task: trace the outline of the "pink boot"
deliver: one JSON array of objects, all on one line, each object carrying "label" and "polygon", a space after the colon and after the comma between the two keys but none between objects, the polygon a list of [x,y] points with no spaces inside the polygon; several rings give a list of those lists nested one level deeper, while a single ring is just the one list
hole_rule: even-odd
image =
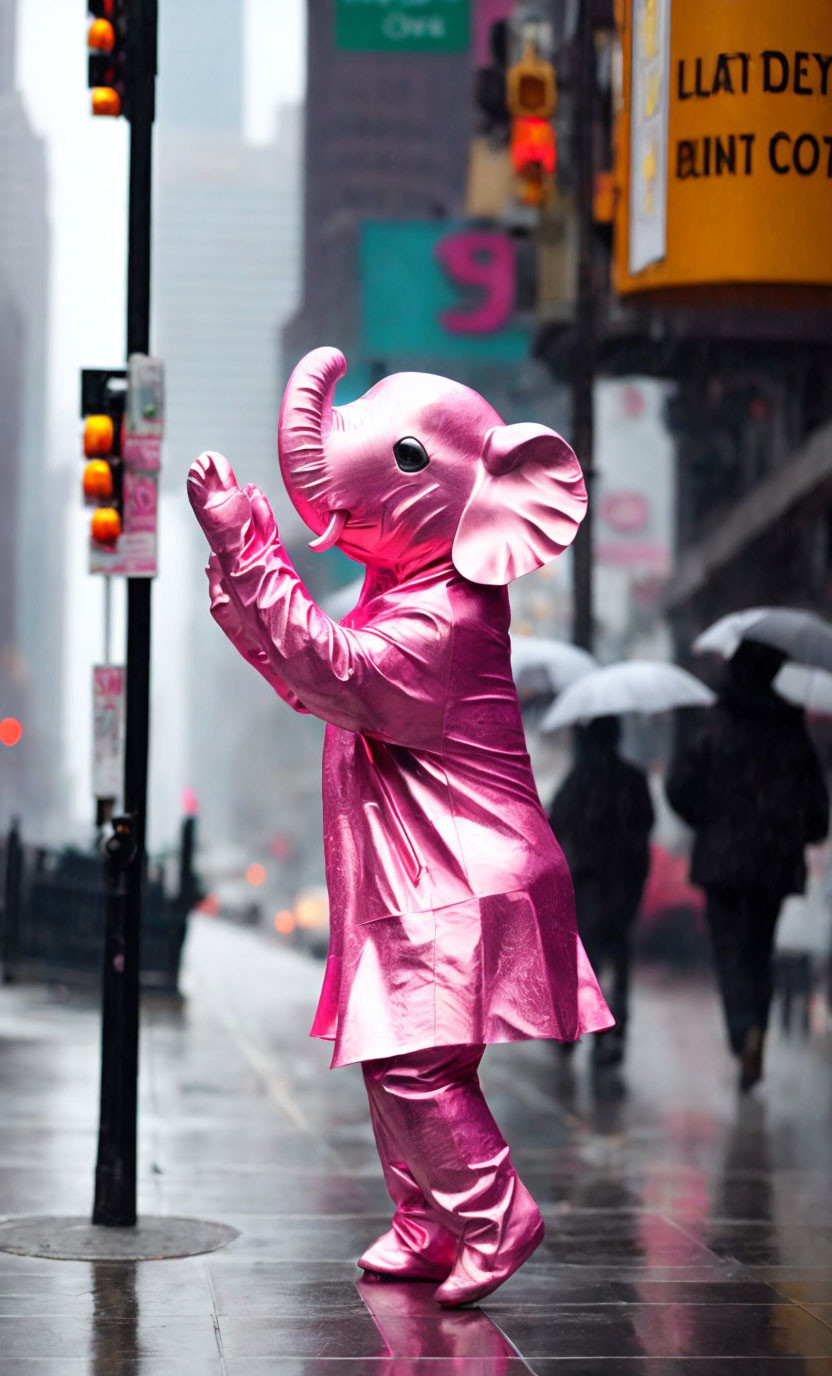
[{"label": "pink boot", "polygon": [[[543,1223],[537,1208],[511,1165],[509,1150],[486,1105],[476,1073],[484,1048],[480,1045],[435,1048],[363,1064],[363,1070],[388,1188],[398,1208],[393,1230],[360,1260],[363,1266],[375,1255],[400,1261],[403,1250],[412,1256],[417,1249],[421,1279],[438,1270],[437,1257],[442,1254],[445,1270],[435,1298],[446,1307],[470,1303],[493,1290],[521,1266],[543,1238]],[[408,1164],[393,1171],[383,1158],[393,1140]],[[404,1181],[410,1182],[405,1217],[400,1220],[398,1204]],[[420,1197],[422,1212],[413,1212]],[[454,1256],[450,1250],[451,1239],[456,1244]]]},{"label": "pink boot", "polygon": [[466,1229],[456,1263],[448,1278],[436,1289],[435,1298],[440,1305],[450,1308],[474,1303],[493,1291],[521,1267],[539,1245],[544,1235],[544,1223],[536,1204],[516,1174],[514,1195],[507,1214],[500,1220],[487,1220]]},{"label": "pink boot", "polygon": [[377,1146],[387,1189],[396,1207],[391,1229],[370,1246],[359,1259],[358,1264],[363,1270],[402,1280],[443,1281],[452,1270],[459,1247],[459,1237],[447,1228],[431,1208],[395,1146],[389,1124],[381,1120],[368,1085],[368,1096]]},{"label": "pink boot", "polygon": [[420,1230],[409,1216],[396,1213],[394,1217],[393,1227],[366,1250],[357,1263],[364,1271],[401,1280],[441,1281],[448,1277],[453,1267],[459,1243],[453,1235],[433,1234],[427,1229]]}]

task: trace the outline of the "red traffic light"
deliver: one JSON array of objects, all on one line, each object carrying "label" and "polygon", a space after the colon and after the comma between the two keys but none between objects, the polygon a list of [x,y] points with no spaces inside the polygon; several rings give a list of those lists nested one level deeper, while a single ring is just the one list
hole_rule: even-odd
[{"label": "red traffic light", "polygon": [[512,123],[511,144],[512,165],[517,175],[522,175],[531,167],[536,167],[550,176],[554,174],[556,163],[556,139],[553,127],[546,119],[526,116],[514,119]]},{"label": "red traffic light", "polygon": [[18,719],[11,717],[5,717],[0,722],[0,742],[7,747],[12,747],[18,743],[22,735],[22,726]]}]

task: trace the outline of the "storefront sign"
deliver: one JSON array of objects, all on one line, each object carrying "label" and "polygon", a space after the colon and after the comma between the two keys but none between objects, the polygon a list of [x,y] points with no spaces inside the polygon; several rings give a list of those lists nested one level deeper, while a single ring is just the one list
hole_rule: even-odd
[{"label": "storefront sign", "polygon": [[629,270],[636,274],[649,264],[664,259],[666,244],[668,99],[670,52],[670,0],[633,0],[630,213]]},{"label": "storefront sign", "polygon": [[[623,114],[618,134],[616,250],[617,288],[624,292],[728,283],[832,285],[832,117],[832,28],[829,4],[809,0],[625,0]],[[665,60],[662,46],[668,18],[670,39]]]},{"label": "storefront sign", "polygon": [[674,446],[664,420],[670,384],[655,378],[604,379],[597,385],[595,397],[598,478],[594,496],[594,554],[601,581],[600,591],[617,630],[625,632],[633,607],[632,582],[666,578],[672,565]]},{"label": "storefront sign", "polygon": [[466,52],[469,42],[470,0],[335,0],[335,41],[337,49],[357,51]]}]

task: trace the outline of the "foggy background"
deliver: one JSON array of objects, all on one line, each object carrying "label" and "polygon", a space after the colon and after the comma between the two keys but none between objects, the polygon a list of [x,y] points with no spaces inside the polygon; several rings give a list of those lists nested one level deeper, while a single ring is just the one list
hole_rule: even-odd
[{"label": "foggy background", "polygon": [[[183,0],[160,8],[159,68],[178,78],[159,82],[156,131],[153,348],[165,358],[169,398],[160,525],[160,577],[154,599],[151,847],[168,843],[180,816],[182,789],[196,787],[191,764],[213,727],[195,735],[190,686],[208,674],[216,649],[243,697],[253,697],[244,665],[235,666],[206,614],[203,541],[186,504],[184,481],[188,465],[204,446],[223,448],[246,479],[276,486],[275,427],[283,376],[279,329],[297,303],[299,276],[301,112],[305,80],[305,6],[298,0]],[[87,514],[80,501],[79,370],[85,366],[120,366],[124,348],[127,123],[90,119],[85,24],[77,7],[46,0],[19,0],[16,91],[7,86],[1,98],[20,145],[15,175],[25,211],[42,236],[40,261],[32,264],[29,302],[37,333],[27,407],[27,461],[21,472],[25,538],[19,542],[17,587],[21,624],[33,643],[26,688],[30,708],[20,713],[32,749],[34,711],[49,733],[47,755],[24,800],[27,824],[45,840],[89,840],[91,824],[91,664],[102,656],[103,581],[86,573]],[[123,644],[123,580],[114,579],[114,652]],[[14,5],[4,0],[4,34],[12,35]],[[212,769],[202,782],[210,812]],[[34,621],[49,627],[50,636],[38,636]]]}]

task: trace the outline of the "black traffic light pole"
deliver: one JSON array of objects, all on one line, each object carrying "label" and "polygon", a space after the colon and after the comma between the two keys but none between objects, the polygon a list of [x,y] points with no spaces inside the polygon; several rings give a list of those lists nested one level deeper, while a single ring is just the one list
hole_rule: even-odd
[{"label": "black traffic light pole", "polygon": [[587,512],[574,543],[573,564],[573,641],[582,648],[593,650],[593,570],[592,491],[594,475],[593,454],[594,441],[593,396],[596,365],[596,287],[593,260],[593,233],[595,102],[596,70],[592,0],[581,0],[577,36],[577,81],[576,118],[578,263],[577,267],[576,328],[572,397],[572,435],[573,445],[583,469],[590,500]]},{"label": "black traffic light pole", "polygon": [[[136,1145],[139,1021],[139,959],[144,880],[149,718],[151,579],[129,577],[127,587],[126,726],[124,789],[125,817],[116,819],[116,832],[107,844],[110,872],[103,992],[100,1120],[93,1223],[111,1226],[133,1226],[136,1221]],[[157,0],[131,0],[126,49],[127,112],[130,124],[127,296],[127,355],[149,352],[152,142],[156,65]]]}]

